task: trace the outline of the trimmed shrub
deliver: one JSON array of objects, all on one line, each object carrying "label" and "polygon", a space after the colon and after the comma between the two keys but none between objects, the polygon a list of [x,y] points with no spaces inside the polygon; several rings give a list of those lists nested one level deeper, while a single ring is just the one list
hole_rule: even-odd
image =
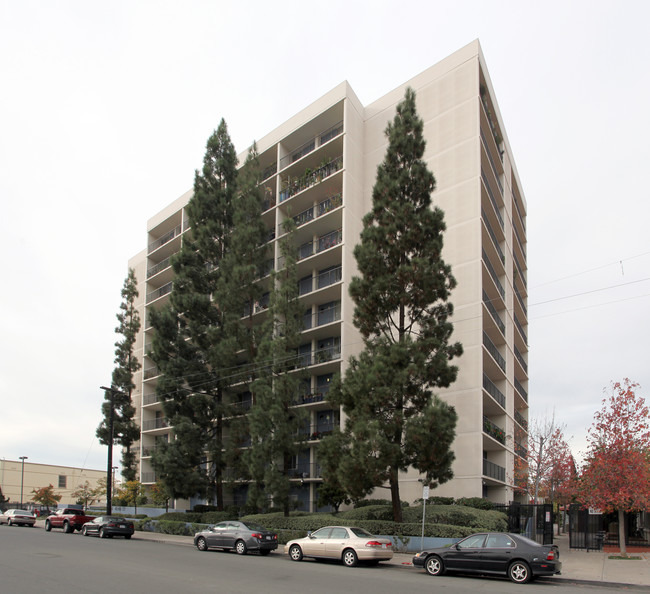
[{"label": "trimmed shrub", "polygon": [[478,509],[487,510],[492,510],[495,508],[494,503],[486,499],[478,497],[474,497],[470,498],[460,498],[456,500],[456,504],[471,507]]},{"label": "trimmed shrub", "polygon": [[238,515],[228,511],[210,511],[201,514],[200,518],[200,522],[207,524],[214,524],[229,520],[238,520]]},{"label": "trimmed shrub", "polygon": [[183,522],[200,522],[203,514],[195,512],[167,512],[167,513],[160,515],[157,519],[162,521],[165,520]]},{"label": "trimmed shrub", "polygon": [[339,512],[337,517],[341,518],[345,518],[346,521],[351,520],[383,520],[392,521],[393,517],[392,505],[369,505],[350,510]]}]

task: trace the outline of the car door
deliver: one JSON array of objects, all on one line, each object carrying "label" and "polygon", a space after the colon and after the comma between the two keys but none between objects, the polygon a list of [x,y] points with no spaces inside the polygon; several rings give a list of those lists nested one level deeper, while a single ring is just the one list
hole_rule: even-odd
[{"label": "car door", "polygon": [[222,543],[224,547],[234,548],[235,542],[237,538],[240,528],[239,524],[235,522],[229,522],[226,526],[222,536],[223,539]]},{"label": "car door", "polygon": [[513,556],[516,545],[513,538],[504,533],[488,534],[483,548],[478,554],[478,562],[481,571],[492,572],[506,573],[508,567]]},{"label": "car door", "polygon": [[205,536],[209,546],[214,547],[219,547],[223,546],[224,538],[224,533],[226,529],[227,523],[223,522],[212,527],[209,533]]},{"label": "car door", "polygon": [[308,556],[323,557],[327,556],[326,549],[327,540],[329,539],[329,535],[331,531],[331,527],[325,527],[327,528],[322,528],[314,532],[304,541],[303,550],[303,554]]},{"label": "car door", "polygon": [[333,527],[325,545],[325,553],[327,557],[339,559],[341,557],[343,549],[350,543],[350,537],[347,529],[342,527]]},{"label": "car door", "polygon": [[445,555],[445,564],[448,569],[463,571],[478,571],[480,566],[479,553],[482,549],[487,534],[476,534],[466,538],[451,547]]}]

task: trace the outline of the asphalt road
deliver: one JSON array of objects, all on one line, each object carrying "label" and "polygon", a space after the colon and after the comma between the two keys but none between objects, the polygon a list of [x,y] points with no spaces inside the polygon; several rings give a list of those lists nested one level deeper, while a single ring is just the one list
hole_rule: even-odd
[{"label": "asphalt road", "polygon": [[[348,568],[336,563],[310,561],[292,562],[279,551],[265,557],[252,554],[243,556],[215,551],[201,552],[191,547],[140,540],[135,535],[130,541],[120,538],[102,539],[57,531],[47,532],[39,528],[8,527],[3,525],[0,529],[0,594],[112,594],[117,591],[141,594],[184,594],[213,592],[226,593],[349,594],[353,593],[392,594],[445,591],[456,594],[539,592],[544,590],[558,594],[590,590],[579,586],[539,583],[520,586],[506,580],[456,576],[431,577],[413,568],[396,565]],[[610,588],[596,588],[601,593],[618,591]]]}]

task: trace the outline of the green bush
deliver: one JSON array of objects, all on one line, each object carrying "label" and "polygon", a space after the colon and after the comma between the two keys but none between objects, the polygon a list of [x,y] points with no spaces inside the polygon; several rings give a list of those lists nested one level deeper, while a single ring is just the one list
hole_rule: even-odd
[{"label": "green bush", "polygon": [[359,507],[354,509],[338,513],[338,518],[345,518],[345,520],[386,520],[391,521],[393,517],[392,505],[371,505]]},{"label": "green bush", "polygon": [[184,522],[201,522],[202,513],[192,512],[168,512],[163,514],[156,519],[160,520],[164,520]]},{"label": "green bush", "polygon": [[200,522],[207,524],[214,524],[229,520],[238,520],[238,515],[228,511],[209,511],[201,514],[200,517]]},{"label": "green bush", "polygon": [[472,497],[470,498],[460,498],[456,500],[456,504],[471,507],[478,509],[487,510],[494,510],[494,503],[484,498],[478,497]]},{"label": "green bush", "polygon": [[[392,506],[392,501],[385,499],[362,499],[364,500],[359,500],[354,503],[354,509],[370,506],[382,505],[383,506]],[[401,507],[408,507],[410,503],[403,501],[401,503]]]},{"label": "green bush", "polygon": [[[426,505],[425,524],[445,524],[455,526],[462,526],[470,528],[474,531],[507,531],[507,523],[505,514],[495,511],[482,510],[470,507],[458,505]],[[404,522],[422,522],[422,507],[412,507],[404,510],[403,515]]]}]

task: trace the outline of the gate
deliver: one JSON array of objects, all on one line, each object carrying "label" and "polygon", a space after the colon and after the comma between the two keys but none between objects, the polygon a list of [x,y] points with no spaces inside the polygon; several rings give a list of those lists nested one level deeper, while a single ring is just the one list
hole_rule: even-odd
[{"label": "gate", "polygon": [[599,513],[594,513],[593,510],[582,508],[580,504],[573,504],[570,506],[569,529],[569,543],[571,549],[601,550],[603,546],[603,542],[605,533],[604,528],[603,515]]},{"label": "gate", "polygon": [[545,545],[549,544],[553,544],[553,508],[552,504],[527,504],[511,503],[510,505],[494,506],[497,510],[507,514],[508,527],[508,531],[516,534],[520,534]]}]

